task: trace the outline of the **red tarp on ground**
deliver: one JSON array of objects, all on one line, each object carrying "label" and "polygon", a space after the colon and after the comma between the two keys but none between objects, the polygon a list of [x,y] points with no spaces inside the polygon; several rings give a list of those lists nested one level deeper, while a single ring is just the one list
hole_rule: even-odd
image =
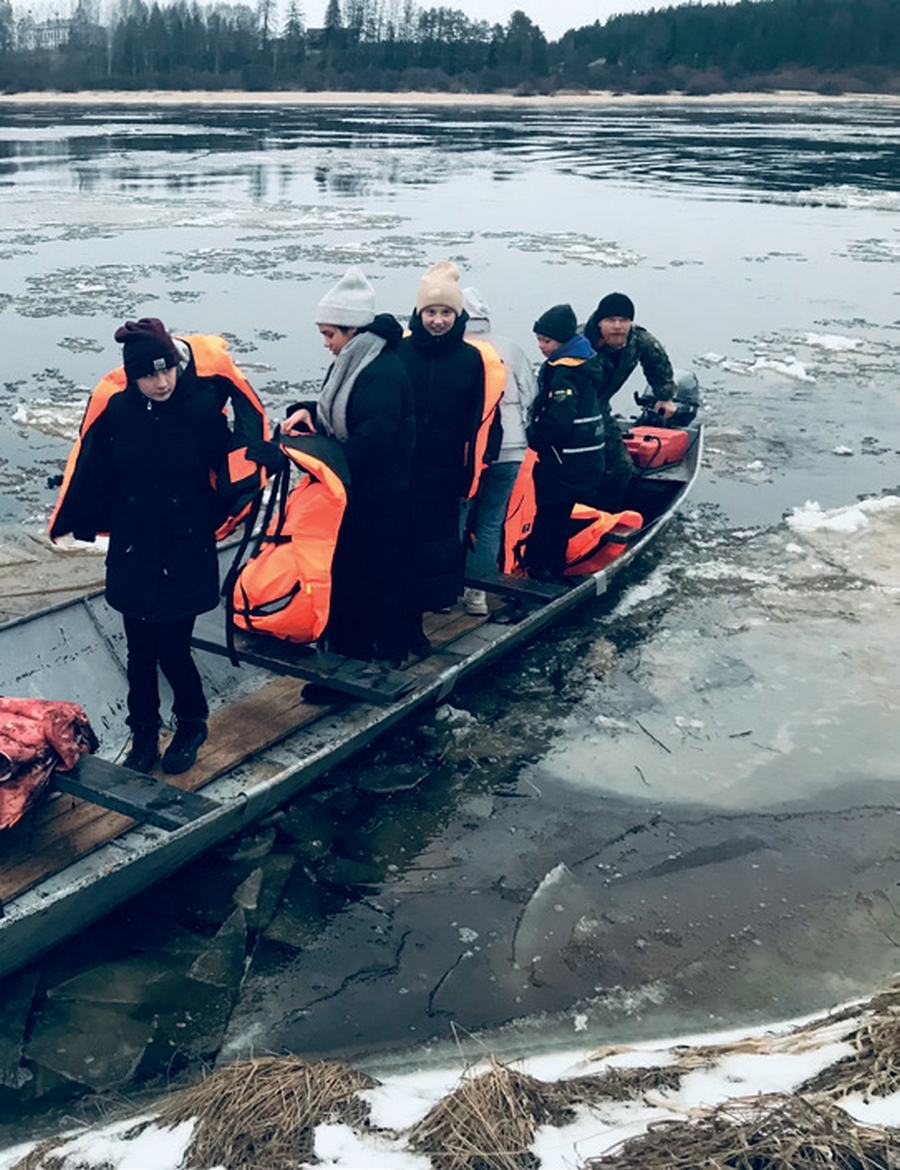
[{"label": "red tarp on ground", "polygon": [[67,771],[75,765],[82,754],[96,751],[98,741],[81,706],[72,702],[0,697],[0,830],[11,827],[35,803],[48,784],[54,770]]}]

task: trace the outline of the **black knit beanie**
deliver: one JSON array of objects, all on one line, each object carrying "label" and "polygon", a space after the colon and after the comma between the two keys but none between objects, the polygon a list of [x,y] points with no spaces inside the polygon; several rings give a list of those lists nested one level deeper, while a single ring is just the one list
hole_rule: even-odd
[{"label": "black knit beanie", "polygon": [[533,326],[533,332],[564,344],[577,334],[577,320],[573,309],[570,304],[560,304],[552,307],[539,316]]},{"label": "black knit beanie", "polygon": [[123,362],[127,379],[133,381],[161,370],[172,368],[180,363],[181,356],[172,338],[161,321],[155,318],[142,318],[136,321],[128,321],[115,332],[114,339],[123,345]]},{"label": "black knit beanie", "polygon": [[632,301],[625,293],[613,292],[603,297],[599,303],[594,315],[595,319],[599,321],[609,317],[621,317],[633,321],[635,317],[635,309]]}]

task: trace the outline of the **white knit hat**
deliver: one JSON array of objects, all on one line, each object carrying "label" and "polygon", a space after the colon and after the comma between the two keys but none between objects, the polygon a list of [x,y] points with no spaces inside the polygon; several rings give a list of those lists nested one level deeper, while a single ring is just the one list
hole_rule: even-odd
[{"label": "white knit hat", "polygon": [[458,315],[463,309],[463,299],[459,284],[459,270],[453,261],[438,261],[422,277],[416,299],[416,310],[421,313],[424,308],[433,305],[446,305]]},{"label": "white knit hat", "polygon": [[470,286],[462,289],[463,305],[471,321],[479,320],[490,321],[490,312],[488,304],[477,288]]},{"label": "white knit hat", "polygon": [[339,283],[326,294],[317,306],[316,323],[350,327],[358,327],[370,325],[375,317],[375,291],[360,268],[350,267]]}]

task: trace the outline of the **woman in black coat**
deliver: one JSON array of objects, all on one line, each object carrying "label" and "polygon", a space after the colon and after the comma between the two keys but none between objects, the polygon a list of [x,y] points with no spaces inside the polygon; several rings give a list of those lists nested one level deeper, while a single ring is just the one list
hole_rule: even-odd
[{"label": "woman in black coat", "polygon": [[[375,313],[374,290],[360,269],[351,268],[317,306],[317,325],[325,345],[335,359],[327,373],[318,399],[291,407],[283,429],[286,433],[323,432],[339,441],[350,469],[350,487],[332,564],[332,590],[326,639],[330,648],[346,656],[366,660],[379,656],[398,664],[408,652],[403,562],[408,533],[408,497],[415,425],[411,385],[396,352],[403,330],[393,315]],[[342,696],[316,684],[307,684],[303,697],[309,701],[334,701]]]},{"label": "woman in black coat", "polygon": [[231,434],[218,396],[198,378],[188,344],[172,338],[158,319],[146,318],[125,323],[114,336],[122,345],[127,385],[112,396],[83,437],[76,467],[53,527],[55,533],[70,531],[92,541],[97,532],[109,532],[105,597],[111,606],[122,613],[127,643],[128,719],[133,741],[124,765],[148,773],[159,759],[160,702],[156,667],[160,668],[173,689],[176,732],[163,758],[163,769],[174,774],[189,769],[206,737],[208,707],[190,646],[195,616],[218,605],[218,568],[215,533],[226,512],[211,483],[211,474],[224,473]]},{"label": "woman in black coat", "polygon": [[480,352],[464,340],[466,319],[456,264],[444,261],[435,264],[422,278],[408,335],[397,350],[412,382],[416,420],[416,442],[411,475],[411,516],[412,590],[410,624],[410,648],[417,654],[427,653],[430,647],[422,629],[422,612],[439,610],[455,604],[463,587],[464,552],[460,532],[460,507],[468,492],[473,476],[475,438],[483,410],[485,381],[484,367]]}]

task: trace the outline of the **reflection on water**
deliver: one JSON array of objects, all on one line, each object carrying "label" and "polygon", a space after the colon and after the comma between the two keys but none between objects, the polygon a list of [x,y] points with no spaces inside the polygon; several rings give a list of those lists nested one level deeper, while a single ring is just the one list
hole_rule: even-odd
[{"label": "reflection on water", "polygon": [[[302,168],[308,155],[327,154],[315,164],[316,181],[338,195],[364,195],[368,182],[420,185],[436,182],[451,171],[476,165],[480,155],[503,155],[505,171],[536,165],[586,177],[701,190],[707,198],[713,188],[747,195],[859,186],[889,192],[900,186],[899,128],[892,103],[859,101],[828,104],[659,105],[507,109],[394,107],[387,117],[370,107],[190,108],[189,117],[177,107],[117,108],[43,107],[34,111],[0,104],[0,156],[7,173],[28,181],[65,163],[70,186],[80,191],[174,184],[221,188],[242,177],[251,179],[246,195],[257,201],[272,197],[264,171],[282,170],[273,188],[284,192],[285,168]],[[423,168],[415,162],[417,151],[432,152],[431,166]],[[334,160],[352,151],[351,171],[335,167]],[[160,175],[176,158],[180,177]]]}]

